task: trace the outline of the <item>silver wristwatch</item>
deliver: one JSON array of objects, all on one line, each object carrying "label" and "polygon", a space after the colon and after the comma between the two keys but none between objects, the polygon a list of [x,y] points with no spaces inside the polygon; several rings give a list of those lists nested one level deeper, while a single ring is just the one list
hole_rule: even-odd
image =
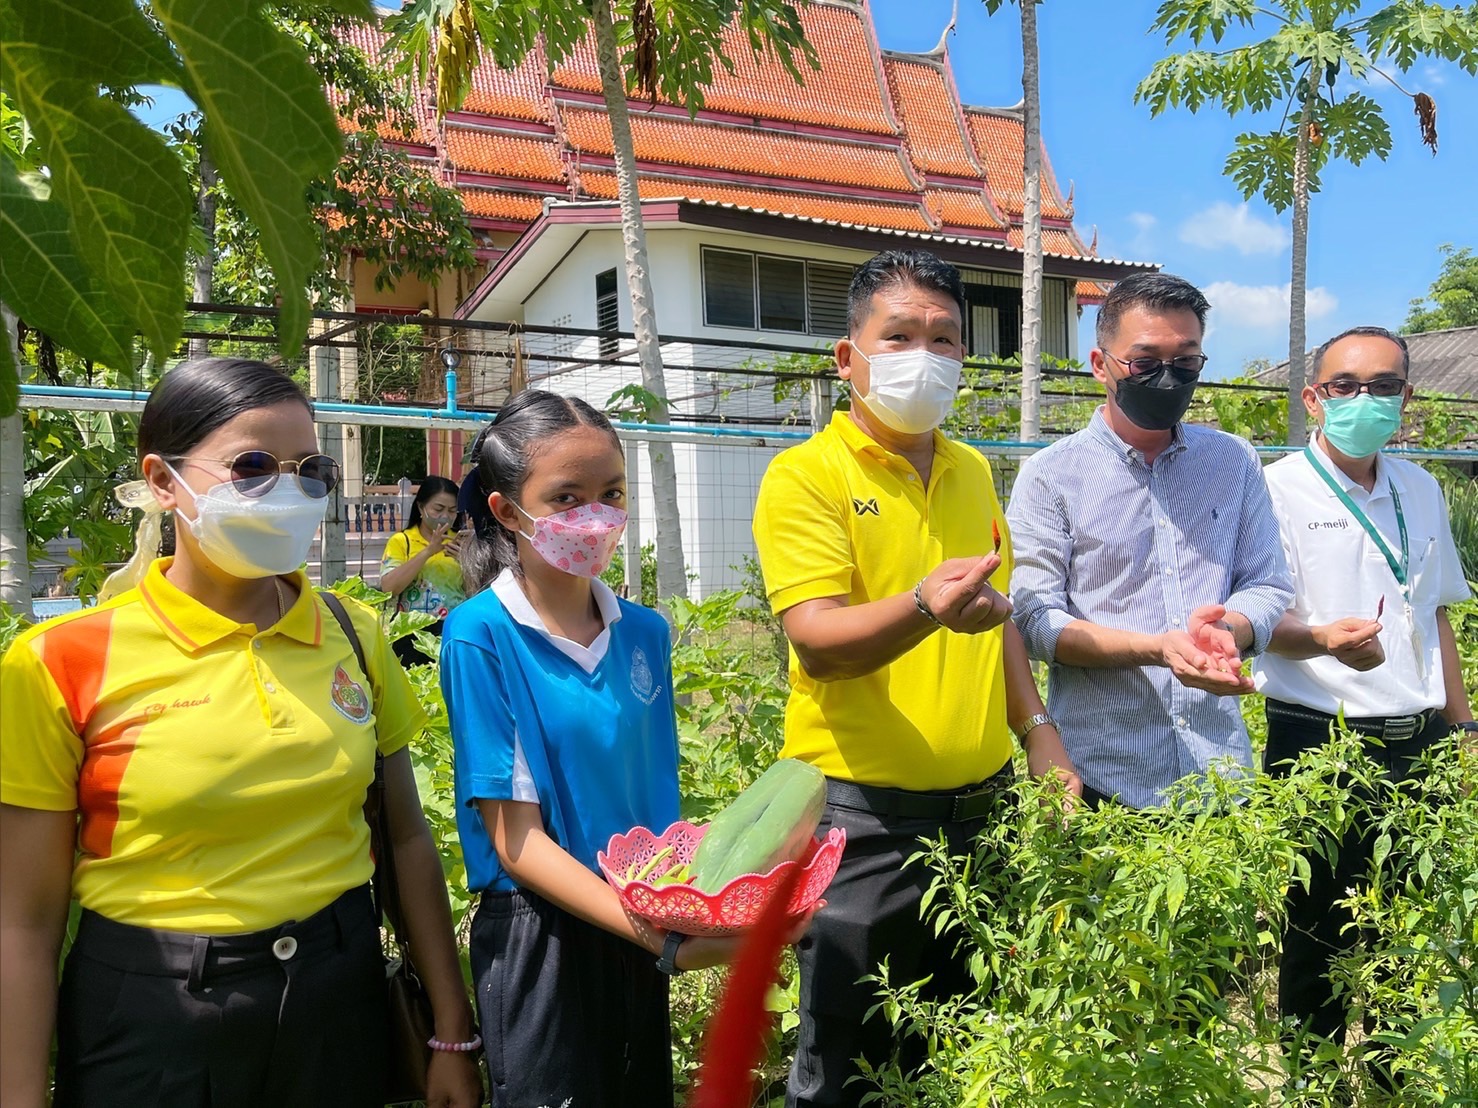
[{"label": "silver wristwatch", "polygon": [[1024,747],[1028,734],[1037,727],[1044,725],[1050,725],[1055,729],[1060,730],[1056,721],[1048,714],[1044,712],[1028,717],[1016,731],[1017,737]]}]

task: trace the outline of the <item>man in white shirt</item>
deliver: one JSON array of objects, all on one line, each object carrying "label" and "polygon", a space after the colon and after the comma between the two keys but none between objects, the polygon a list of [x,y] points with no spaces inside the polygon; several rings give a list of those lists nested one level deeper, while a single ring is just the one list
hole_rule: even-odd
[{"label": "man in white shirt", "polygon": [[[1411,395],[1407,346],[1401,337],[1378,327],[1356,327],[1333,338],[1318,350],[1303,401],[1318,430],[1310,446],[1264,470],[1296,589],[1292,606],[1276,628],[1267,654],[1255,661],[1255,685],[1265,694],[1268,728],[1265,767],[1271,774],[1286,774],[1299,753],[1327,742],[1335,715],[1342,710],[1351,729],[1377,740],[1366,747],[1397,782],[1410,776],[1419,755],[1455,732],[1475,729],[1446,607],[1469,597],[1440,486],[1421,466],[1380,453],[1399,428],[1402,412]],[[1335,995],[1327,975],[1332,961],[1352,948],[1357,938],[1348,909],[1335,905],[1368,874],[1372,836],[1361,828],[1342,842],[1335,867],[1311,851],[1311,885],[1292,884],[1279,981],[1280,1012],[1297,1018],[1299,1032],[1343,1042],[1349,998]]]}]

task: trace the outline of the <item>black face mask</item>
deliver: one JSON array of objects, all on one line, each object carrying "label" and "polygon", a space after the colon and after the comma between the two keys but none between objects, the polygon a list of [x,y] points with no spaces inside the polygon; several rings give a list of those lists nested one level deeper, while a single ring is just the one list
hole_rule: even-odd
[{"label": "black face mask", "polygon": [[1115,396],[1118,407],[1131,422],[1142,429],[1154,431],[1166,431],[1172,429],[1181,419],[1190,406],[1198,380],[1198,375],[1189,375],[1166,366],[1154,373],[1139,377],[1129,376],[1117,379]]}]

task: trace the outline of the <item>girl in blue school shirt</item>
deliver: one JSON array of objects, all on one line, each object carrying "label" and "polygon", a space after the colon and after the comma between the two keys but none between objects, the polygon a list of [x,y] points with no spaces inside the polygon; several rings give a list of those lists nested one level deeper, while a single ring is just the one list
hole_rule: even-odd
[{"label": "girl in blue school shirt", "polygon": [[669,629],[660,614],[618,598],[596,577],[612,560],[626,522],[624,452],[607,418],[581,400],[526,390],[513,398],[477,440],[472,538],[464,543],[462,561],[470,599],[448,614],[441,653],[442,680],[454,742],[459,831],[471,888],[482,893],[472,926],[471,954],[495,1108],[669,1106],[673,1103],[667,977],[657,966],[661,954],[682,970],[728,962],[736,948],[733,939],[675,938],[627,914],[597,869],[596,856],[612,835],[639,825],[660,831],[678,818],[678,756]]}]

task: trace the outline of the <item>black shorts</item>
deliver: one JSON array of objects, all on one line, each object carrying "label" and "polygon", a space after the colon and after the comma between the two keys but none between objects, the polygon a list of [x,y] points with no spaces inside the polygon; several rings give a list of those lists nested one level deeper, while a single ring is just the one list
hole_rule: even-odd
[{"label": "black shorts", "polygon": [[494,1108],[672,1108],[674,1097],[668,1002],[668,978],[656,970],[656,958],[644,949],[578,918],[529,891],[484,893],[474,918],[471,935],[471,957]]},{"label": "black shorts", "polygon": [[343,894],[334,903],[306,919],[243,935],[208,936],[128,926],[84,910],[64,969],[59,996],[55,1106],[59,1108],[166,1105],[172,1108],[382,1108],[385,1081],[386,995],[384,962],[367,886]]}]

